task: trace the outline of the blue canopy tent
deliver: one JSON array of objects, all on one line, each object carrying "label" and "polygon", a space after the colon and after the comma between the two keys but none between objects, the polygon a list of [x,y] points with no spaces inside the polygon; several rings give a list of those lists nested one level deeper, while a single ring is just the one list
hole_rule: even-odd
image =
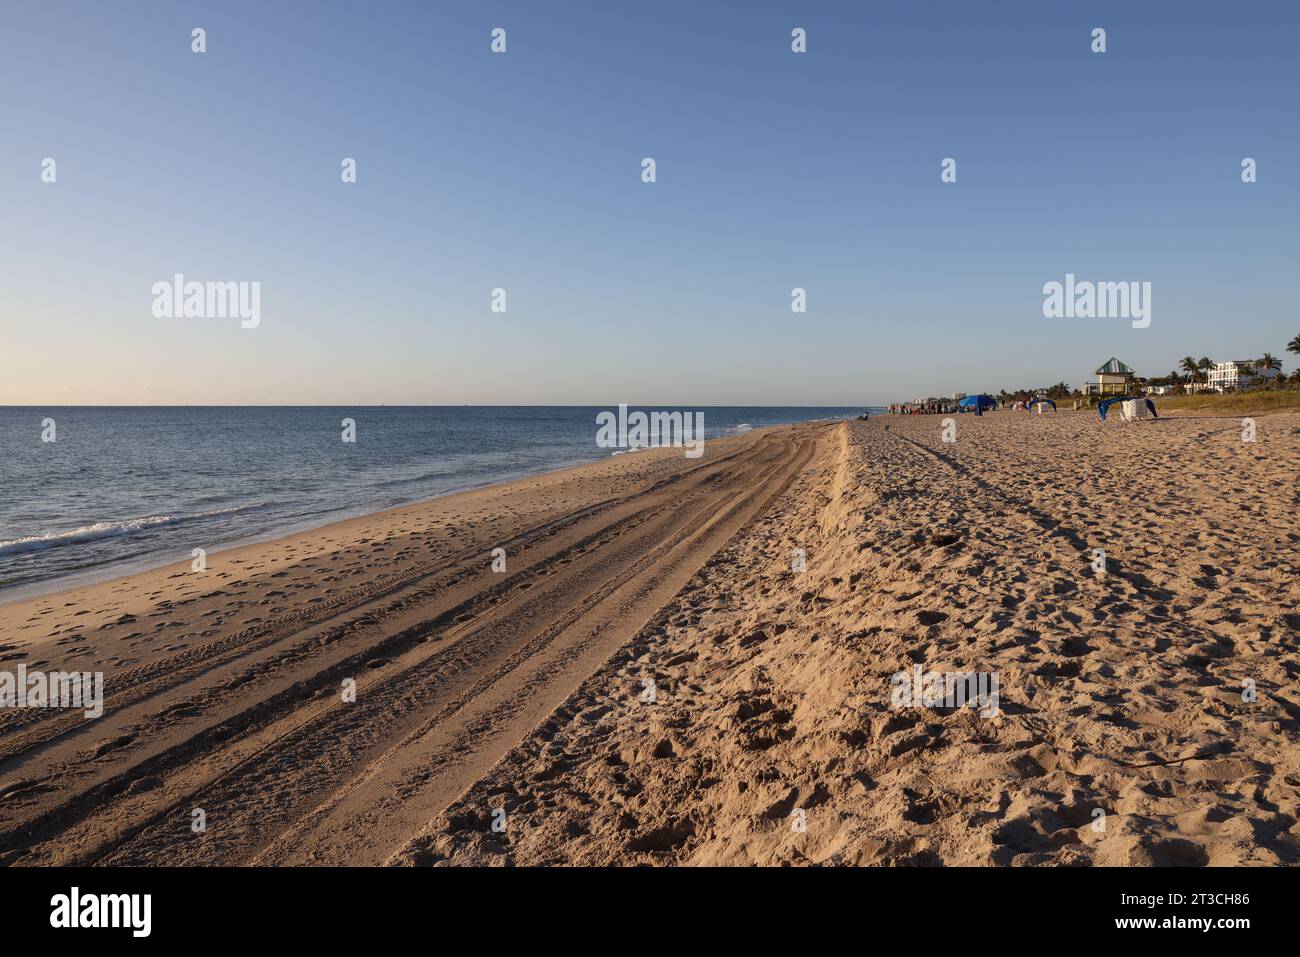
[{"label": "blue canopy tent", "polygon": [[980,416],[984,410],[997,409],[997,400],[991,396],[983,394],[967,396],[959,401],[958,406],[961,411],[973,411]]},{"label": "blue canopy tent", "polygon": [[1029,401],[1026,407],[1031,410],[1035,405],[1044,404],[1051,406],[1053,412],[1057,411],[1057,406],[1055,402],[1049,398],[1043,396],[1039,396]]},{"label": "blue canopy tent", "polygon": [[[1144,397],[1121,395],[1108,398],[1102,401],[1098,405],[1098,412],[1101,419],[1104,423],[1109,407],[1115,403],[1130,400],[1142,400]],[[1153,418],[1158,418],[1154,403],[1148,398],[1144,400]]]}]

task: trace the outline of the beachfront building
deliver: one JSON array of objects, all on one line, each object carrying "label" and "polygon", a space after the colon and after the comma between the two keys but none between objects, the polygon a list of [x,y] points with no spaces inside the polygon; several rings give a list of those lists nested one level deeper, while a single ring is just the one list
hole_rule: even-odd
[{"label": "beachfront building", "polygon": [[1215,391],[1222,392],[1231,389],[1244,388],[1254,384],[1258,381],[1276,378],[1280,370],[1257,368],[1253,360],[1231,360],[1216,363],[1208,373],[1208,386]]},{"label": "beachfront building", "polygon": [[1111,358],[1094,372],[1094,378],[1083,382],[1081,390],[1084,395],[1096,395],[1101,396],[1131,394],[1136,375],[1132,369],[1115,357]]}]

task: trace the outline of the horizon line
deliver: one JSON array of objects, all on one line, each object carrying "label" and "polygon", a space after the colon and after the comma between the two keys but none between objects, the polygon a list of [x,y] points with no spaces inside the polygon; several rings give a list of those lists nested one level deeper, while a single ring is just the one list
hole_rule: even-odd
[{"label": "horizon line", "polygon": [[[180,404],[158,403],[145,404],[133,403],[83,403],[73,404],[43,403],[17,404],[0,403],[0,409],[103,408],[574,408],[578,409],[610,407],[610,403],[457,403],[453,404],[361,403],[334,402],[330,403],[274,403],[270,404],[232,403],[213,404],[207,403]],[[628,402],[612,404],[635,407],[760,408],[831,409],[863,408],[881,407],[880,403],[798,404],[721,403],[704,404],[685,402],[665,403]]]}]

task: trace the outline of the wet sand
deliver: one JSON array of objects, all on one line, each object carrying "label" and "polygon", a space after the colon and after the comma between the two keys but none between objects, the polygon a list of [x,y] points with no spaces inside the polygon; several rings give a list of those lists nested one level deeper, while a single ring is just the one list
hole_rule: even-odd
[{"label": "wet sand", "polygon": [[[709,443],[702,459],[686,459],[680,450],[655,450],[368,516],[275,541],[213,554],[200,574],[186,564],[0,607],[4,667],[105,673],[105,715],[89,722],[80,711],[23,708],[0,711],[0,856],[18,864],[380,863],[409,840],[635,634],[734,533],[784,490],[830,426],[773,429]],[[196,834],[190,825],[200,809],[207,830]],[[505,570],[494,569],[495,549],[504,549]]]},{"label": "wet sand", "polygon": [[[1288,864],[1300,861],[1300,650],[1300,414],[1259,416],[1257,443],[1242,443],[1240,419],[1191,415],[1125,424],[1079,414],[957,416],[957,442],[942,442],[940,415],[776,428],[709,444],[699,461],[672,450],[647,452],[393,510],[210,556],[204,574],[181,565],[0,607],[0,668],[103,670],[107,683],[104,718],[38,708],[0,711],[0,860],[7,863],[244,864]],[[896,707],[891,677],[919,665],[928,671],[995,673],[1000,681],[997,713],[942,706]],[[506,571],[492,570],[493,548],[505,548]]]}]

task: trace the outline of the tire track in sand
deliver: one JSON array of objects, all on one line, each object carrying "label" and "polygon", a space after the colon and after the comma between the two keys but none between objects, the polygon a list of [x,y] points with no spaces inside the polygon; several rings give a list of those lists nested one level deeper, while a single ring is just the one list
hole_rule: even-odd
[{"label": "tire track in sand", "polygon": [[[569,559],[559,550],[536,570],[527,595],[518,589],[522,573],[509,576],[513,589],[497,589],[499,576],[481,576],[479,591],[456,607],[470,607],[472,614],[433,644],[417,633],[431,622],[406,618],[366,623],[372,634],[360,656],[383,644],[395,658],[362,681],[359,702],[375,697],[375,707],[348,712],[281,693],[276,701],[254,700],[248,725],[163,735],[167,750],[65,803],[64,814],[48,815],[43,826],[0,835],[0,849],[25,836],[33,843],[23,862],[108,861],[166,863],[246,860],[260,848],[268,861],[286,858],[273,842],[276,831],[327,802],[356,817],[358,802],[387,800],[370,782],[387,779],[367,762],[387,752],[390,767],[411,763],[392,759],[457,713],[464,728],[491,709],[465,707],[483,699],[501,677],[516,675],[521,700],[540,704],[514,709],[529,719],[551,699],[543,692],[597,664],[608,643],[610,610],[661,604],[676,590],[667,569],[692,570],[765,503],[792,471],[817,430],[804,428],[799,441],[759,439],[737,452],[656,484],[634,496]],[[188,831],[190,801],[209,809],[213,827],[200,841]],[[138,793],[132,783],[160,777],[163,785]],[[606,623],[577,640],[582,624],[603,617]],[[338,669],[326,669],[315,685],[329,684]],[[495,589],[501,592],[485,603],[473,599]],[[513,732],[495,735],[504,751]],[[647,575],[662,564],[666,576]],[[405,735],[410,739],[394,748],[392,741]]]}]

